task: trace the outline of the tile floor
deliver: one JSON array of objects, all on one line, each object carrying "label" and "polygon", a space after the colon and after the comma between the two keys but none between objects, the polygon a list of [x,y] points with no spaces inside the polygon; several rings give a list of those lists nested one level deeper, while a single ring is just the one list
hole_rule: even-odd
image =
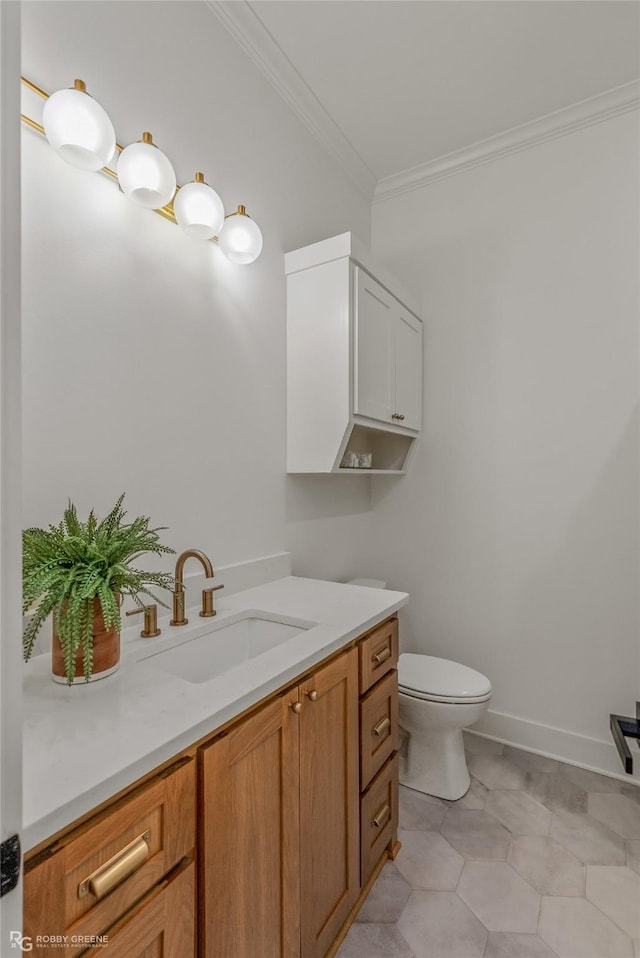
[{"label": "tile floor", "polygon": [[405,788],[400,788],[400,855],[385,866],[340,949],[338,958],[640,958],[640,787],[467,734],[465,740],[472,783],[468,794],[456,802],[442,801]]}]

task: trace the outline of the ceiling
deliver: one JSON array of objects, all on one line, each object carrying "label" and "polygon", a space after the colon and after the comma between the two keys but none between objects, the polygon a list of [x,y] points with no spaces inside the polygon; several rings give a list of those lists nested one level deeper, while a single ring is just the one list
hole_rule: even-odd
[{"label": "ceiling", "polygon": [[210,7],[227,8],[225,16],[235,22],[232,30],[291,106],[303,108],[314,123],[332,127],[332,134],[376,182],[441,157],[637,79],[640,75],[640,4],[634,0],[294,0],[254,0],[250,3],[210,3]]}]

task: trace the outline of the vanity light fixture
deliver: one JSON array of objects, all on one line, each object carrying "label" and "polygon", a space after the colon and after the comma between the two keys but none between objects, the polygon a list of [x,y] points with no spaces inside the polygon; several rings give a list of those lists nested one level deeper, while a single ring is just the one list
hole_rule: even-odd
[{"label": "vanity light fixture", "polygon": [[43,112],[44,132],[52,148],[65,160],[77,168],[92,171],[98,171],[112,159],[116,148],[116,136],[111,120],[100,104],[87,93],[83,80],[76,79],[73,88],[59,90],[47,99]]},{"label": "vanity light fixture", "polygon": [[[151,209],[180,226],[190,236],[216,242],[231,262],[244,265],[254,262],[260,254],[263,244],[261,231],[242,205],[225,217],[223,204],[218,194],[205,182],[203,173],[196,173],[194,181],[182,187],[177,185],[174,169],[168,158],[157,148],[148,132],[142,133],[142,140],[124,147],[117,142],[112,123],[104,109],[87,93],[85,83],[77,78],[72,89],[62,90],[50,95],[23,76],[23,84],[46,101],[43,112],[43,126],[24,114],[20,116],[23,122],[46,137],[56,152],[69,163],[82,169],[100,171],[118,181],[124,194],[141,207]],[[117,172],[106,165],[118,151]]]},{"label": "vanity light fixture", "polygon": [[236,212],[226,216],[224,226],[219,238],[219,245],[229,260],[234,263],[246,265],[255,261],[260,254],[263,244],[262,234],[258,226],[248,215],[244,206],[239,204]]},{"label": "vanity light fixture", "polygon": [[180,188],[174,199],[174,211],[178,224],[188,235],[196,239],[207,240],[211,239],[221,231],[225,221],[224,206],[218,194],[205,182],[203,173],[197,172],[193,181]]},{"label": "vanity light fixture", "polygon": [[122,190],[134,203],[148,209],[160,209],[172,201],[176,190],[176,176],[173,167],[165,154],[161,152],[153,142],[151,134],[145,131],[142,135],[142,140],[129,145],[120,154],[117,165],[117,175]]}]

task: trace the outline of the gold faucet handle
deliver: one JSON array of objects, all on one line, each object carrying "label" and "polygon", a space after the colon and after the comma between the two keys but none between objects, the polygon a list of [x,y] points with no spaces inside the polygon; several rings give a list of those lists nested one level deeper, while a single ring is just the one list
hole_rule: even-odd
[{"label": "gold faucet handle", "polygon": [[157,626],[157,605],[153,603],[140,608],[131,610],[126,612],[127,616],[135,615],[140,613],[144,613],[144,621],[143,628],[140,633],[140,636],[146,638],[155,637],[161,634],[161,630]]},{"label": "gold faucet handle", "polygon": [[213,592],[220,590],[224,588],[224,584],[219,585],[202,590],[202,609],[199,613],[201,617],[210,617],[216,615],[216,610],[214,609],[213,596]]}]

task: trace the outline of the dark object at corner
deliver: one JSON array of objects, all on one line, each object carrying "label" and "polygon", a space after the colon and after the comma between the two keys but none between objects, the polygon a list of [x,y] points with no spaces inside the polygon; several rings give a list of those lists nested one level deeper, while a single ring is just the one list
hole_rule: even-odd
[{"label": "dark object at corner", "polygon": [[628,738],[633,738],[640,741],[640,702],[636,702],[636,718],[612,714],[610,716],[610,726],[613,739],[624,767],[626,773],[630,775],[633,774],[633,758],[626,740]]},{"label": "dark object at corner", "polygon": [[0,844],[0,898],[16,887],[20,875],[21,853],[19,835],[14,835]]}]

